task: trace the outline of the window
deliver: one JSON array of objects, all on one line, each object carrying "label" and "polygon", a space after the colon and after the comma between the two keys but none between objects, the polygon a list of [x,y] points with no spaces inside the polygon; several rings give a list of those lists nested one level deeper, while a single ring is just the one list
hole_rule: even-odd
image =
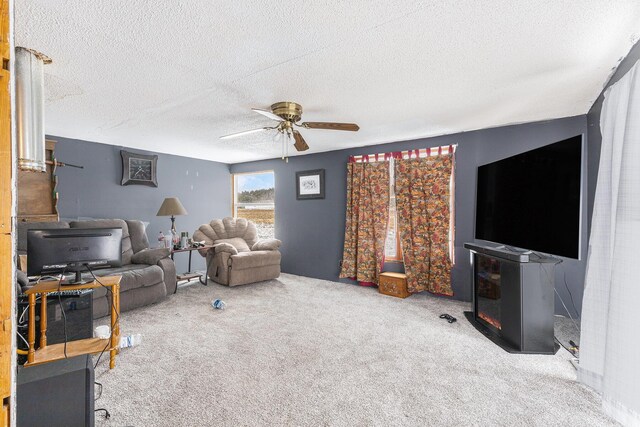
[{"label": "window", "polygon": [[233,194],[233,216],[237,218],[244,218],[255,223],[258,233],[258,238],[274,238],[275,203],[275,177],[273,171],[262,171],[264,172],[233,174],[232,178]]},{"label": "window", "polygon": [[399,234],[397,226],[397,216],[396,205],[395,188],[394,184],[395,180],[394,174],[395,168],[393,159],[390,159],[389,164],[390,186],[389,217],[386,242],[385,243],[385,261],[390,262],[403,262]]}]

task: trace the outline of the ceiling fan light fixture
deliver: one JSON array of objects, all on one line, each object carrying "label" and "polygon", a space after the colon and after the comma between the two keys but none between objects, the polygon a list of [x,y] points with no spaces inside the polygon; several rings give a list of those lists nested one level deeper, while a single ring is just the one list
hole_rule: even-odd
[{"label": "ceiling fan light fixture", "polygon": [[296,122],[300,120],[302,115],[303,110],[301,105],[294,102],[287,101],[285,102],[278,102],[271,105],[271,109],[272,113],[285,120],[291,122]]},{"label": "ceiling fan light fixture", "polygon": [[294,142],[293,145],[297,151],[301,152],[309,149],[308,145],[300,133],[294,129],[294,126],[310,129],[320,129],[346,131],[359,131],[359,126],[353,123],[315,122],[307,122],[297,123],[301,120],[303,109],[301,105],[294,102],[286,101],[272,104],[269,111],[261,109],[252,108],[253,111],[278,122],[276,126],[235,133],[221,137],[219,139],[229,139],[266,130],[276,130],[283,135],[282,159],[288,162],[288,145],[285,139],[289,139]]}]

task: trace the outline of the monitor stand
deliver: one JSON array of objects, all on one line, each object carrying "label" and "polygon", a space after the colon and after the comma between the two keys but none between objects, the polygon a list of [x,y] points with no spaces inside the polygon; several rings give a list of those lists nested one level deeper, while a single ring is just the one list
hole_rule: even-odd
[{"label": "monitor stand", "polygon": [[75,273],[75,277],[73,281],[68,281],[70,282],[65,283],[65,278],[64,278],[60,281],[60,285],[62,286],[81,285],[88,283],[92,282],[91,281],[83,280],[82,275],[82,270],[76,270]]}]

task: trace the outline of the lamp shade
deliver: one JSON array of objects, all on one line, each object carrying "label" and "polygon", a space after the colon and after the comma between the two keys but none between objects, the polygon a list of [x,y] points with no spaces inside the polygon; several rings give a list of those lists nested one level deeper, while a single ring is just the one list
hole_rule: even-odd
[{"label": "lamp shade", "polygon": [[187,211],[181,203],[178,198],[174,197],[168,197],[170,198],[165,198],[161,206],[156,215],[157,216],[168,216],[187,215]]}]

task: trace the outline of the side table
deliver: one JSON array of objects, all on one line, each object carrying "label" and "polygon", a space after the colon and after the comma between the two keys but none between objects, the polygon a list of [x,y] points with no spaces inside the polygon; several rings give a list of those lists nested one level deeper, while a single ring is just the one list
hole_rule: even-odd
[{"label": "side table", "polygon": [[[120,331],[119,324],[120,307],[119,292],[121,276],[105,276],[96,281],[81,284],[69,285],[60,285],[60,281],[42,281],[26,291],[29,303],[28,340],[29,348],[27,356],[27,361],[24,366],[31,366],[85,354],[95,354],[110,350],[110,369],[115,368],[115,359],[118,349]],[[111,336],[105,339],[97,338],[89,338],[48,345],[46,336],[47,324],[47,294],[61,290],[66,291],[101,288],[99,287],[111,287],[112,291],[111,322]],[[40,332],[39,348],[35,350],[36,324],[36,298],[39,293],[41,297]]]},{"label": "side table", "polygon": [[[207,272],[205,271],[204,275],[199,273],[191,271],[191,267],[192,255],[193,251],[196,251],[204,249],[207,250],[214,247],[212,245],[204,245],[206,246],[184,248],[180,249],[171,249],[171,258],[173,261],[175,253],[179,253],[188,252],[189,255],[188,260],[188,272],[181,274],[177,274],[177,280],[182,281],[186,280],[188,282],[195,278],[198,278],[199,282],[204,285],[207,285]],[[175,294],[177,291],[177,286],[174,292]],[[205,277],[203,282],[203,275]]]}]

